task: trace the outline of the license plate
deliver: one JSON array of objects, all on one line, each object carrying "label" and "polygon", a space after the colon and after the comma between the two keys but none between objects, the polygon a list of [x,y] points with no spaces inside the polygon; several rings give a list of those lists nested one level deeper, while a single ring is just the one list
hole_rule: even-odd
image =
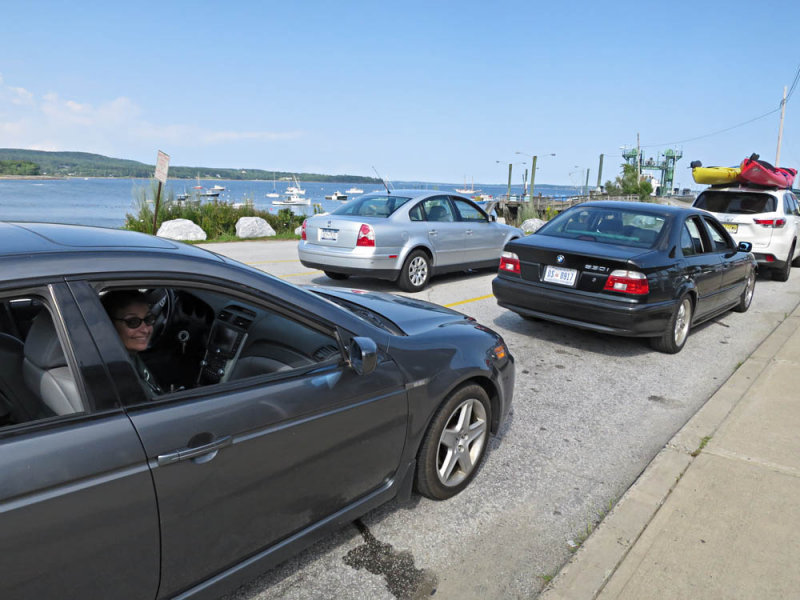
[{"label": "license plate", "polygon": [[728,230],[729,232],[733,233],[737,233],[738,229],[738,225],[736,224],[727,223],[723,223],[724,228]]},{"label": "license plate", "polygon": [[571,269],[553,266],[548,265],[545,270],[543,281],[568,286],[574,286],[576,281],[578,271],[575,269]]},{"label": "license plate", "polygon": [[319,231],[319,239],[322,241],[337,241],[338,237],[338,230],[332,229],[324,229],[322,227]]}]

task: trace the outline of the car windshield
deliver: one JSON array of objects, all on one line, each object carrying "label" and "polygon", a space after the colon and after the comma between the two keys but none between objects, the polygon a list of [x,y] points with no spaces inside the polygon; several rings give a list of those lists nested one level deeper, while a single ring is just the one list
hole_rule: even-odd
[{"label": "car windshield", "polygon": [[352,200],[333,211],[331,214],[338,215],[366,216],[377,217],[387,217],[412,198],[406,197],[387,195],[371,195]]},{"label": "car windshield", "polygon": [[642,211],[600,207],[588,207],[584,206],[571,209],[561,214],[543,226],[535,235],[543,235],[643,248],[652,248],[659,236],[666,220],[664,216]]},{"label": "car windshield", "polygon": [[694,203],[694,207],[717,213],[746,214],[772,212],[776,210],[776,198],[770,194],[755,192],[725,192],[712,190],[702,192]]}]

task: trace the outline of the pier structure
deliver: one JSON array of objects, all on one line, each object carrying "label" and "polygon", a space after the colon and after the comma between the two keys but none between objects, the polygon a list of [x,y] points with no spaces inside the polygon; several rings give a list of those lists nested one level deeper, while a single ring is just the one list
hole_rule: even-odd
[{"label": "pier structure", "polygon": [[640,149],[638,148],[624,149],[622,155],[628,164],[636,166],[639,173],[645,170],[660,171],[660,181],[656,196],[672,195],[674,182],[674,175],[676,162],[683,156],[682,150],[668,149],[663,152],[656,158],[651,157],[646,159]]}]

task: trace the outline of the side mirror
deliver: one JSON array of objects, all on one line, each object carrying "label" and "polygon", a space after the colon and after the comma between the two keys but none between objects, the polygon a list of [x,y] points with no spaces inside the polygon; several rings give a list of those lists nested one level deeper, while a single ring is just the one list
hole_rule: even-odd
[{"label": "side mirror", "polygon": [[741,252],[751,252],[752,250],[752,243],[744,241],[739,243],[737,249]]},{"label": "side mirror", "polygon": [[492,214],[489,216],[490,220],[490,221],[495,222],[497,221],[497,219],[496,215]]},{"label": "side mirror", "polygon": [[377,347],[375,343],[371,338],[363,337],[353,337],[348,348],[348,357],[351,368],[360,375],[367,375],[375,370],[377,363]]}]

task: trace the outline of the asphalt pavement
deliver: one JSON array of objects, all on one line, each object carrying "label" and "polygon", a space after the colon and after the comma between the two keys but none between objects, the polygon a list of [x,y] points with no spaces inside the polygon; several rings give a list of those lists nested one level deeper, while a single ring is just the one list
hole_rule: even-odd
[{"label": "asphalt pavement", "polygon": [[[729,313],[693,330],[681,354],[658,354],[643,340],[610,337],[539,321],[528,321],[498,307],[491,293],[492,272],[453,274],[432,279],[430,287],[414,296],[460,310],[502,334],[516,359],[517,377],[513,414],[499,436],[493,440],[482,470],[463,494],[442,503],[416,497],[410,504],[389,503],[242,587],[231,599],[310,598],[466,598],[532,598],[537,596],[669,441],[796,307],[800,298],[800,269],[787,282],[781,284],[760,276],[751,308],[747,313]],[[268,241],[205,245],[209,248],[295,283],[398,292],[393,284],[365,278],[331,281],[318,271],[306,269],[297,261],[296,242]]]}]

